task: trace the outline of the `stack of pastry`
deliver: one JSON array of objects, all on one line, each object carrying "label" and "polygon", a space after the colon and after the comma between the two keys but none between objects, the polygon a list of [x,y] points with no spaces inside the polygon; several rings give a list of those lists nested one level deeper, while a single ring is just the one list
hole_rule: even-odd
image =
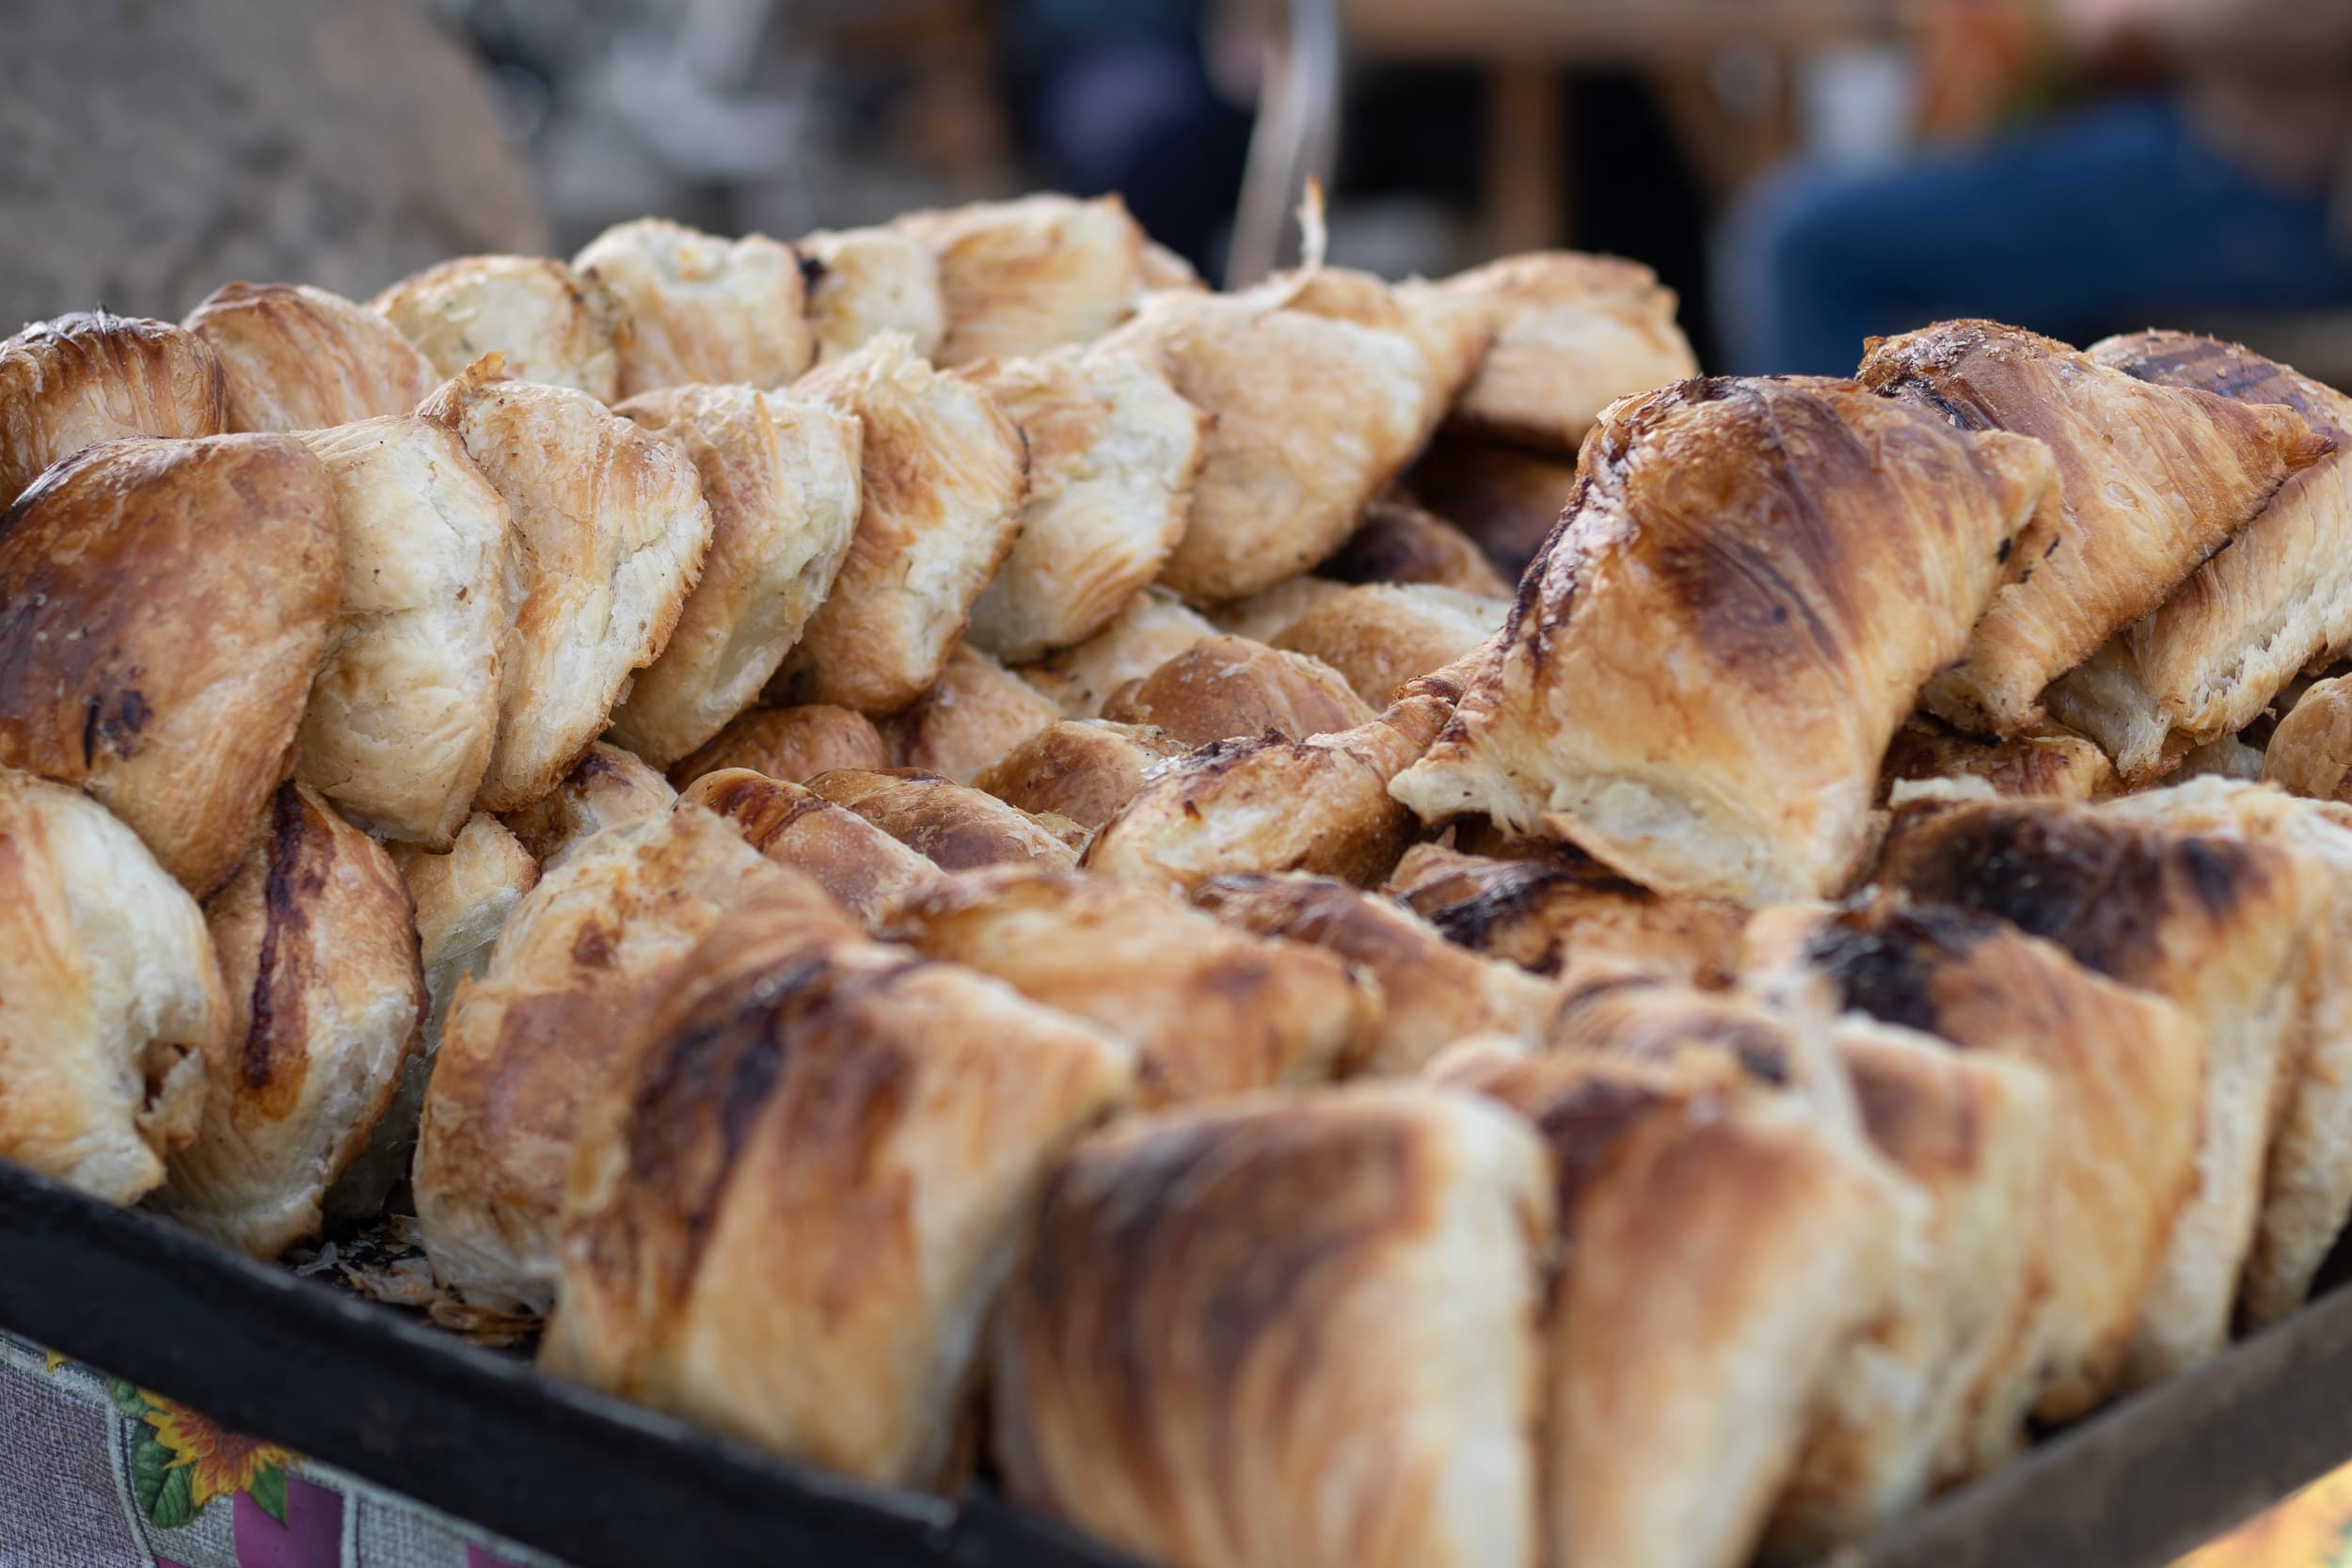
[{"label": "stack of pastry", "polygon": [[544,1315],[548,1369],[869,1481],[953,1491],[980,1480],[1130,1552],[1189,1568],[1449,1563],[1714,1568],[1819,1556],[2004,1461],[2036,1421],[2075,1420],[2296,1307],[2352,1207],[2352,728],[2328,667],[2352,641],[2352,410],[2337,393],[2227,344],[2153,332],[2077,350],[1988,322],[1947,323],[1871,346],[1854,379],[1697,378],[1666,291],[1630,262],[1551,254],[1401,285],[1316,263],[1240,293],[1207,292],[1111,201],[1031,197],[785,243],[628,223],[573,258],[465,257],[357,303],[300,286],[229,284],[179,324],[74,314],[0,343],[0,1154],[115,1202],[143,1201],[257,1257],[409,1202],[441,1285],[475,1308]]}]

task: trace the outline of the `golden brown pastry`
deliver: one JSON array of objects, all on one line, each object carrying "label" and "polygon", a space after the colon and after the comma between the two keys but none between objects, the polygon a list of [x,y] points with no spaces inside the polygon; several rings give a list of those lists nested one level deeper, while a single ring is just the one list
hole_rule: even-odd
[{"label": "golden brown pastry", "polygon": [[2265,753],[2263,779],[2296,795],[2321,800],[2352,800],[2352,677],[2337,676],[2314,683],[2279,721]]},{"label": "golden brown pastry", "polygon": [[431,363],[381,315],[332,293],[305,284],[252,284],[233,281],[214,292],[186,317],[183,325],[212,347],[223,369],[227,430],[302,432],[408,413],[441,381]]},{"label": "golden brown pastry", "polygon": [[444,1026],[423,1109],[414,1180],[421,1235],[437,1278],[478,1306],[545,1311],[557,1283],[556,1229],[564,1185],[581,1119],[619,1067],[641,1022],[685,978],[693,946],[752,892],[791,881],[709,812],[683,806],[606,831],[544,876],[504,923],[482,976],[461,981]]},{"label": "golden brown pastry", "polygon": [[1897,731],[1881,768],[1882,792],[1910,783],[1945,779],[1979,779],[2002,796],[2047,796],[2087,800],[2113,793],[2118,785],[2115,768],[2095,742],[2053,724],[2000,740],[1969,736],[1927,714],[1915,714]]},{"label": "golden brown pastry", "polygon": [[946,333],[932,358],[942,366],[1041,354],[1063,344],[1086,342],[1101,337],[1129,314],[1143,288],[1143,232],[1115,195],[1088,200],[1042,193],[1015,199],[905,214],[889,227],[929,246],[936,259]]},{"label": "golden brown pastry", "polygon": [[751,899],[693,952],[682,986],[647,1025],[632,1069],[612,1086],[580,1138],[563,1218],[560,1303],[540,1354],[545,1367],[818,1465],[890,1485],[939,1485],[946,1477],[985,1354],[984,1337],[1041,1174],[1070,1139],[1123,1098],[1133,1069],[1122,1048],[979,975],[863,940],[807,906],[822,896],[803,881],[801,894]]},{"label": "golden brown pastry", "polygon": [[1418,844],[1406,851],[1385,887],[1454,942],[1544,975],[1566,974],[1588,965],[1713,989],[1731,986],[1738,974],[1740,934],[1749,913],[1744,907],[1724,900],[1656,895],[1592,862],[1505,860],[1459,852],[1438,844]]},{"label": "golden brown pastry", "polygon": [[1296,739],[1278,736],[1215,741],[1152,769],[1136,796],[1092,839],[1086,860],[1087,868],[1124,879],[1191,888],[1212,877],[1229,873],[1306,871],[1374,885],[1394,866],[1413,831],[1410,815],[1389,795],[1389,781],[1425,751],[1450,712],[1455,687],[1427,681],[1372,721],[1355,728]]},{"label": "golden brown pastry", "polygon": [[1534,1043],[1542,1040],[1562,997],[1558,989],[1508,965],[1451,945],[1439,931],[1392,900],[1326,877],[1249,874],[1215,878],[1193,891],[1196,904],[1228,924],[1257,934],[1315,944],[1375,976],[1386,1011],[1372,1048],[1347,1064],[1351,1071],[1384,1077],[1415,1073],[1448,1046],[1468,1036],[1489,1033]]},{"label": "golden brown pastry", "polygon": [[1509,599],[1514,589],[1472,538],[1442,518],[1409,500],[1392,497],[1373,502],[1363,521],[1338,552],[1317,566],[1318,577],[1350,584],[1376,583],[1430,584],[1481,596]]},{"label": "golden brown pastry", "polygon": [[[538,882],[539,863],[504,825],[489,814],[475,813],[446,852],[429,852],[411,846],[393,846],[389,851],[412,899],[428,1005],[414,1069],[426,1067],[438,1045],[441,1025],[461,977],[479,976],[487,962],[491,945],[518,901]],[[423,1073],[414,1072],[420,1092],[419,1108]]]},{"label": "golden brown pastry", "polygon": [[1868,395],[1851,383],[1814,378],[1704,378],[1615,404],[1585,446],[1570,513],[1521,585],[1497,657],[1486,662],[1430,754],[1396,781],[1394,795],[1427,822],[1480,812],[1514,832],[1566,839],[1653,890],[1757,901],[1833,893],[1861,869],[1882,754],[1926,679],[1959,655],[2051,480],[2050,456],[2037,442],[1997,434],[1963,436],[1929,411]]},{"label": "golden brown pastry", "polygon": [[863,422],[861,512],[847,558],[769,696],[771,702],[825,702],[877,716],[905,708],[937,678],[965,626],[971,605],[1011,548],[1025,491],[1025,457],[1018,431],[976,387],[957,376],[936,372],[915,356],[904,337],[886,333],[854,354],[829,361],[794,387],[795,395],[819,397]]},{"label": "golden brown pastry", "polygon": [[581,843],[605,829],[621,823],[669,813],[677,800],[676,791],[662,775],[639,757],[625,750],[601,741],[592,744],[577,763],[543,798],[499,819],[541,867],[550,867]]},{"label": "golden brown pastry", "polygon": [[207,1060],[227,1025],[228,1006],[209,934],[198,906],[129,830],[102,807],[69,788],[0,766],[0,1156],[113,1204],[134,1203],[164,1180],[165,1157],[194,1136],[207,1096]]},{"label": "golden brown pastry", "polygon": [[456,435],[437,423],[402,414],[302,433],[299,437],[324,466],[333,486],[342,567],[342,594],[299,732],[296,774],[358,826],[390,840],[445,849],[464,824],[492,755],[499,723],[501,648],[507,627],[504,578],[511,515],[506,502],[468,455]]},{"label": "golden brown pastry", "polygon": [[2053,712],[2095,736],[2113,752],[2128,783],[2141,784],[2160,775],[2184,751],[2246,728],[2305,667],[2352,640],[2352,399],[2241,347],[2177,332],[2147,332],[2104,341],[2087,351],[2096,361],[2157,386],[2196,388],[2246,404],[2283,405],[2337,444],[2338,450],[2289,478],[2226,549],[2201,566],[2153,611],[2117,634],[2090,663],[2061,678],[2046,696]]},{"label": "golden brown pastry", "polygon": [[753,708],[731,722],[703,747],[670,767],[669,780],[681,789],[708,773],[729,768],[748,768],[775,779],[798,784],[821,772],[843,768],[880,769],[892,765],[888,744],[871,721],[851,710],[824,704],[778,708]]},{"label": "golden brown pastry", "polygon": [[659,657],[637,676],[612,719],[614,737],[658,766],[666,766],[705,743],[756,699],[827,594],[845,558],[860,515],[860,421],[826,404],[738,386],[691,386],[635,396],[613,410],[675,446],[691,461],[712,517],[711,538],[699,576]]},{"label": "golden brown pastry", "polygon": [[598,734],[632,676],[660,655],[694,584],[713,527],[692,464],[683,453],[577,391],[509,378],[494,356],[471,366],[436,391],[418,412],[451,428],[508,504],[514,526],[508,568],[510,628],[501,651],[500,729],[476,804],[502,813],[526,805],[549,790]]},{"label": "golden brown pastry", "polygon": [[1022,677],[1055,702],[1065,720],[1097,719],[1110,695],[1130,681],[1148,674],[1199,641],[1215,635],[1219,628],[1161,589],[1148,589],[1133,597],[1090,639],[1018,669]]},{"label": "golden brown pastry", "polygon": [[1926,693],[1927,706],[1964,727],[2015,733],[2039,719],[2042,688],[2090,657],[2109,636],[2156,608],[2196,567],[2250,522],[2294,471],[2309,467],[2331,448],[2292,409],[2238,403],[2200,390],[2149,385],[2046,338],[1990,322],[1957,320],[1873,343],[1858,373],[1869,388],[1940,416],[1964,430],[2006,430],[2044,441],[2055,458],[2058,479],[2056,515],[2018,546],[2022,569],[1999,593],[1971,641],[1964,664],[1938,677]]},{"label": "golden brown pastry", "polygon": [[906,335],[915,354],[929,360],[936,356],[946,325],[938,265],[928,245],[887,227],[813,232],[795,243],[805,282],[805,307],[820,361],[854,353],[885,331]]},{"label": "golden brown pastry", "polygon": [[627,320],[626,307],[611,289],[552,258],[492,255],[451,259],[397,282],[368,302],[428,358],[441,377],[457,377],[487,354],[501,354],[506,372],[519,381],[569,388],[608,404],[620,395],[616,339]]},{"label": "golden brown pastry", "polygon": [[1903,1279],[1897,1230],[1901,1187],[1851,1132],[1831,1126],[1800,1099],[1756,1085],[1720,1053],[1699,1051],[1663,1064],[1564,1052],[1518,1059],[1487,1052],[1452,1055],[1437,1073],[1441,1083],[1479,1090],[1533,1122],[1553,1153],[1562,1272],[1551,1291],[1544,1373],[1548,1452],[1542,1482],[1551,1561],[1630,1568],[1737,1568],[1752,1557],[1776,1497],[1794,1470],[1834,1373]]},{"label": "golden brown pastry", "polygon": [[293,768],[295,734],[336,607],[341,581],[334,494],[326,470],[297,439],[281,435],[246,435],[190,440],[126,440],[89,450],[53,469],[8,513],[0,549],[0,761],[85,789],[135,831],[167,869],[200,899],[224,883],[246,851],[270,794]]},{"label": "golden brown pastry", "polygon": [[1029,814],[1060,816],[1090,831],[1101,829],[1141,789],[1148,769],[1190,749],[1157,728],[1089,720],[1059,721],[1030,736],[972,778],[972,784]]},{"label": "golden brown pastry", "polygon": [[1276,650],[1244,638],[1216,635],[1195,643],[1106,702],[1102,717],[1114,722],[1154,726],[1193,747],[1233,737],[1255,737],[1271,732],[1294,738],[1349,729],[1370,721],[1377,711],[1357,695],[1341,673],[1309,655]]},{"label": "golden brown pastry", "polygon": [[1451,419],[1487,433],[1565,453],[1573,452],[1608,404],[1620,398],[1697,374],[1697,363],[1676,320],[1677,299],[1646,266],[1612,257],[1562,252],[1538,252],[1506,258],[1444,279],[1439,288],[1475,302],[1491,314],[1495,335],[1472,379],[1453,404]]},{"label": "golden brown pastry", "polygon": [[[957,645],[936,683],[911,706],[884,722],[882,731],[896,764],[934,773],[961,784],[970,784],[976,774],[1058,720],[1058,708],[1029,684],[966,642]],[[883,764],[844,764],[856,767],[887,767]]]},{"label": "golden brown pastry", "polygon": [[1534,451],[1462,428],[1442,429],[1401,482],[1402,487],[1475,541],[1507,580],[1517,581],[1555,527],[1576,482],[1573,455]]},{"label": "golden brown pastry", "polygon": [[1212,418],[1185,533],[1163,571],[1161,581],[1196,606],[1244,597],[1315,566],[1352,533],[1366,503],[1408,462],[1421,442],[1433,401],[1429,361],[1405,333],[1290,308],[1289,284],[1278,282],[1242,294],[1164,293],[1147,295],[1136,317],[1108,341],[1152,356],[1181,395]]},{"label": "golden brown pastry", "polygon": [[719,815],[754,848],[779,864],[809,877],[841,906],[868,926],[878,923],[906,898],[941,881],[946,875],[936,864],[861,816],[796,784],[768,778],[744,768],[727,768],[703,775],[685,791],[681,802],[700,805]]},{"label": "golden brown pastry", "polygon": [[1315,261],[1295,270],[1276,274],[1250,293],[1289,309],[1404,336],[1419,350],[1424,395],[1419,424],[1410,445],[1415,451],[1425,442],[1458,392],[1467,385],[1494,340],[1492,314],[1478,303],[1415,278],[1395,286],[1372,274]]},{"label": "golden brown pastry", "polygon": [[1407,682],[1454,662],[1500,633],[1510,608],[1510,600],[1482,598],[1450,588],[1427,584],[1365,584],[1324,598],[1310,607],[1271,641],[1275,647],[1307,654],[1337,670],[1366,704],[1384,705]]},{"label": "golden brown pastry", "polygon": [[2231,834],[2290,853],[2303,874],[2309,898],[2299,927],[2293,1000],[2270,1136],[2261,1209],[2239,1297],[2239,1319],[2256,1328],[2280,1320],[2301,1306],[2321,1265],[2352,1214],[2352,1161],[2344,1157],[2344,1130],[2352,1117],[2352,810],[2215,777],[2116,801],[2115,813],[2185,831]]},{"label": "golden brown pastry", "polygon": [[2018,1441],[2018,1418],[2029,1405],[2049,1420],[2072,1419],[2098,1406],[2111,1394],[2148,1289],[2194,1180],[2203,1057],[2201,1029],[2177,1005],[2081,967],[2058,947],[1985,914],[1884,899],[1839,911],[1795,907],[1760,912],[1747,930],[1748,957],[1758,969],[1826,977],[1831,1005],[1936,1035],[1967,1052],[2006,1055],[2039,1066],[2050,1078],[2054,1136],[2048,1183],[2033,1254],[2042,1304],[1981,1382],[1968,1434],[1946,1454],[1944,1472],[1954,1480],[2004,1459]]},{"label": "golden brown pastry", "polygon": [[134,436],[185,437],[212,436],[227,431],[224,374],[216,355],[199,337],[168,323],[111,315],[102,309],[28,325],[0,344],[0,512],[4,512],[45,469],[95,444]]},{"label": "golden brown pastry", "polygon": [[1535,1329],[1552,1208],[1537,1140],[1490,1104],[1418,1086],[1364,1086],[1274,1096],[1124,1119],[1088,1139],[1045,1180],[1028,1246],[1011,1276],[994,1367],[994,1444],[1012,1499],[1069,1522],[1120,1549],[1179,1568],[1418,1568],[1438,1563],[1528,1568],[1544,1560],[1536,1511],[1541,1354]]},{"label": "golden brown pastry", "polygon": [[1184,531],[1194,477],[1200,466],[1205,420],[1150,363],[1132,354],[1064,350],[1038,358],[975,364],[971,375],[1021,431],[1029,457],[1029,485],[1014,548],[972,608],[972,642],[1009,661],[1028,660],[1091,637],[1156,576]]},{"label": "golden brown pastry", "polygon": [[1294,942],[1267,941],[1208,918],[1164,893],[1081,874],[1001,866],[950,878],[899,904],[883,931],[933,958],[967,966],[1004,982],[1032,1000],[1084,1021],[1136,1052],[1137,1103],[1147,1108],[1329,1078],[1363,1058],[1381,1027],[1383,987],[1360,978],[1344,958]]},{"label": "golden brown pastry", "polygon": [[2205,1032],[2196,1186],[2177,1218],[2117,1384],[2120,1392],[2144,1386],[2217,1352],[2226,1339],[2232,1301],[2253,1241],[2272,1119],[2280,1091],[2298,954],[2295,931],[2308,905],[2309,880],[2293,857],[2276,847],[2129,819],[2113,809],[2039,800],[1923,803],[1899,813],[1879,877],[1922,903],[1947,903],[1999,916],[2066,949],[2080,964],[2178,1002]]},{"label": "golden brown pastry", "polygon": [[211,1092],[195,1139],[171,1156],[157,1203],[197,1232],[265,1260],[320,1231],[324,1200],[361,1152],[394,1098],[427,1005],[410,895],[389,856],[365,834],[340,819],[317,794],[291,782],[278,788],[258,842],[235,878],[205,909],[229,1003],[229,1022],[210,1058]]},{"label": "golden brown pastry", "polygon": [[1316,574],[1288,578],[1258,593],[1211,608],[1208,613],[1217,629],[1233,636],[1270,643],[1311,609],[1347,593],[1350,585]]},{"label": "golden brown pastry", "polygon": [[581,278],[607,288],[620,301],[625,324],[616,336],[618,395],[624,398],[686,384],[744,384],[756,390],[776,388],[805,372],[816,354],[804,309],[803,273],[792,247],[762,234],[752,233],[731,242],[662,218],[644,217],[608,228],[572,260]]},{"label": "golden brown pastry", "polygon": [[959,871],[1003,864],[1032,865],[1050,870],[1073,870],[1088,835],[1074,823],[1030,816],[979,790],[914,769],[901,768],[866,772],[840,770],[808,780],[808,790],[859,816],[945,870]]}]

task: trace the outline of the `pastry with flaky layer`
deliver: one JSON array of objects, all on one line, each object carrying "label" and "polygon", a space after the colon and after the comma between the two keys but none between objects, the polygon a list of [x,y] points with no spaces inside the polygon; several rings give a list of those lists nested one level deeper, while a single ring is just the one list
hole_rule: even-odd
[{"label": "pastry with flaky layer", "polygon": [[645,217],[610,227],[572,259],[580,277],[611,292],[624,311],[624,325],[616,335],[617,395],[626,399],[659,388],[690,385],[744,384],[757,390],[775,388],[806,371],[816,353],[804,309],[803,271],[792,247],[757,232],[730,242],[663,218]]},{"label": "pastry with flaky layer", "polygon": [[34,323],[0,343],[0,512],[4,510],[47,468],[95,444],[135,436],[193,438],[228,431],[224,368],[212,348],[196,334],[166,322],[116,316],[101,309]]},{"label": "pastry with flaky layer", "polygon": [[454,258],[412,275],[380,293],[369,304],[420,350],[442,377],[456,376],[487,354],[500,354],[508,372],[518,380],[577,390],[606,404],[620,395],[616,340],[627,320],[626,307],[612,290],[554,259],[506,255]]},{"label": "pastry with flaky layer", "polygon": [[429,361],[381,315],[339,295],[309,285],[230,283],[214,292],[188,315],[183,325],[212,347],[223,369],[227,428],[238,431],[304,431],[410,413],[442,378]]},{"label": "pastry with flaky layer", "polygon": [[1540,562],[1524,578],[1496,655],[1485,662],[1429,755],[1396,780],[1393,793],[1427,822],[1480,812],[1514,832],[1566,839],[1653,890],[1757,901],[1832,893],[1852,878],[1868,849],[1880,759],[1924,682],[1961,653],[2052,481],[2047,449],[2022,436],[1958,433],[1934,414],[1870,395],[1852,383],[1812,378],[1712,378],[1681,383],[1613,405],[1584,447],[1576,492]]}]

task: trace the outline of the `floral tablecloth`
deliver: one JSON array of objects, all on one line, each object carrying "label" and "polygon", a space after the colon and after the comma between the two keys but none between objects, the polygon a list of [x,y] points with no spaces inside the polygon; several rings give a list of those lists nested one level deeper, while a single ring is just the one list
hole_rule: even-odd
[{"label": "floral tablecloth", "polygon": [[280,1448],[228,1432],[199,1412],[0,1333],[0,1568],[562,1568],[551,1560]]}]

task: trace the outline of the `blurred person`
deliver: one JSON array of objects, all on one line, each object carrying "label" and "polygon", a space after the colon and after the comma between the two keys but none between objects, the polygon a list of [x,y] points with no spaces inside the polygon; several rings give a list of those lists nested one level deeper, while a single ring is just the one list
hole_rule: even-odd
[{"label": "blurred person", "polygon": [[1989,316],[2078,343],[2180,309],[2292,309],[2352,304],[2352,0],[2053,0],[2043,18],[2065,58],[2096,66],[2158,71],[2172,85],[2064,113],[1973,147],[1946,149],[1884,166],[1837,169],[1797,164],[1760,182],[1737,203],[1718,240],[1715,298],[1731,370],[1850,375],[1867,338],[1954,316]]},{"label": "blurred person", "polygon": [[1221,271],[1219,251],[1235,209],[1253,117],[1212,71],[1211,58],[1230,20],[1213,0],[1006,0],[1007,51],[1021,136],[1044,182],[1084,197],[1117,192],[1147,231],[1212,277]]}]

